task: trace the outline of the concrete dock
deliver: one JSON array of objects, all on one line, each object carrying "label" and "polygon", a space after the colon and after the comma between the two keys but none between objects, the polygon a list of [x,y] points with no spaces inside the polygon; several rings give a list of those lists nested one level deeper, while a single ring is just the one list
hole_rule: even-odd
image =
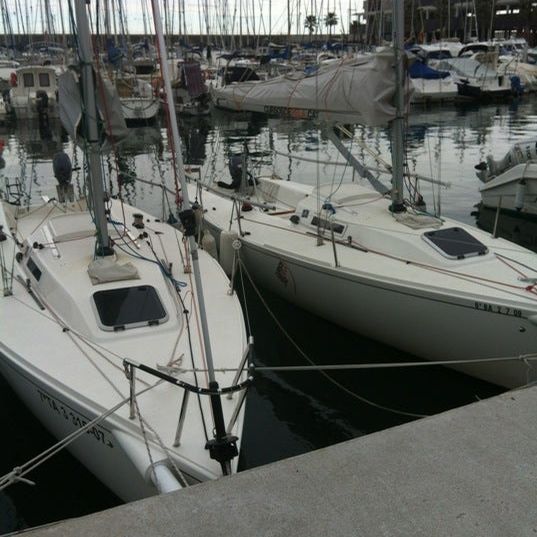
[{"label": "concrete dock", "polygon": [[163,536],[232,536],[236,537],[271,536],[301,537],[324,536],[389,536],[512,537],[537,536],[537,386],[513,392],[304,455],[241,473],[232,477],[204,484],[182,491],[129,504],[82,518],[70,520],[27,532],[33,537],[70,536],[125,536],[134,537]]}]

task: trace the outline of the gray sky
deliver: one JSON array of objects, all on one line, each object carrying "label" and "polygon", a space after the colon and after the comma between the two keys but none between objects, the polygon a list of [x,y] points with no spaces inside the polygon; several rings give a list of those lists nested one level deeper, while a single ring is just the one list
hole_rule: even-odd
[{"label": "gray sky", "polygon": [[[235,15],[234,33],[239,33],[239,20],[240,0],[184,0],[187,33],[199,33],[201,23],[202,33],[206,33],[206,23],[205,10],[202,6],[206,5],[208,9],[211,34],[220,34],[226,25],[228,32],[232,31],[234,11]],[[46,25],[46,5],[50,6],[54,28],[61,33],[62,17],[64,26],[68,31],[68,21],[67,0],[7,0],[11,24],[15,33],[30,26],[30,33],[41,33]],[[242,34],[254,33],[269,34],[269,17],[271,17],[272,34],[287,33],[287,0],[242,0]],[[363,0],[290,0],[292,33],[302,32],[304,28],[304,18],[311,10],[312,5],[317,14],[324,14],[328,11],[335,11],[341,21],[333,33],[341,33],[343,24],[347,32],[350,9],[351,14],[362,10]],[[144,31],[144,26],[154,32],[151,17],[151,0],[122,0],[125,9],[128,28],[131,33],[140,33]],[[178,0],[165,0],[171,11],[173,7],[174,32],[178,29]],[[227,3],[228,17],[223,17],[223,6]],[[59,5],[63,6],[63,18],[60,13]],[[117,15],[117,0],[112,0],[116,6],[115,12]],[[107,0],[99,0],[101,7]],[[96,0],[92,0],[92,6],[96,5]],[[321,29],[326,33],[326,26]]]}]

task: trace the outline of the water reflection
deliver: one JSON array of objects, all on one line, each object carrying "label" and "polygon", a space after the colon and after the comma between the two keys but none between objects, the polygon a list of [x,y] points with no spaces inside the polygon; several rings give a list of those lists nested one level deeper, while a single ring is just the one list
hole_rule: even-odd
[{"label": "water reflection", "polygon": [[537,217],[527,214],[519,215],[511,211],[500,210],[500,212],[494,209],[478,204],[474,214],[477,226],[484,230],[525,247],[537,253]]}]

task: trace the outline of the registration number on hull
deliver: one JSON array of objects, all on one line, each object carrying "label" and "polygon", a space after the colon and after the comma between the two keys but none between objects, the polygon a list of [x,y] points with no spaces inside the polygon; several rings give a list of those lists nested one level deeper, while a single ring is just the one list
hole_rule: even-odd
[{"label": "registration number on hull", "polygon": [[[73,426],[80,429],[86,426],[89,421],[84,417],[65,404],[60,402],[49,394],[39,389],[37,389],[41,402],[57,414],[67,421]],[[100,443],[108,447],[113,448],[113,444],[110,438],[110,434],[99,426],[94,425],[86,430],[86,434],[91,436]]]},{"label": "registration number on hull", "polygon": [[503,315],[511,316],[520,318],[522,315],[522,310],[509,307],[505,306],[490,304],[476,301],[474,304],[475,309]]}]

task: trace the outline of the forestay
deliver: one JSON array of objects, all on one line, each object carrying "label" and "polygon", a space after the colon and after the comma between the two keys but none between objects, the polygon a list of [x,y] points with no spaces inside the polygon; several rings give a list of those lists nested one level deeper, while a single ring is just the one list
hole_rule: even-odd
[{"label": "forestay", "polygon": [[320,66],[314,73],[291,73],[263,82],[245,82],[230,85],[213,91],[217,106],[238,111],[253,111],[299,118],[318,118],[337,121],[343,118],[347,121],[372,126],[385,125],[395,117],[394,97],[395,93],[395,80],[393,68],[393,49],[384,49],[378,53],[334,62]]}]

